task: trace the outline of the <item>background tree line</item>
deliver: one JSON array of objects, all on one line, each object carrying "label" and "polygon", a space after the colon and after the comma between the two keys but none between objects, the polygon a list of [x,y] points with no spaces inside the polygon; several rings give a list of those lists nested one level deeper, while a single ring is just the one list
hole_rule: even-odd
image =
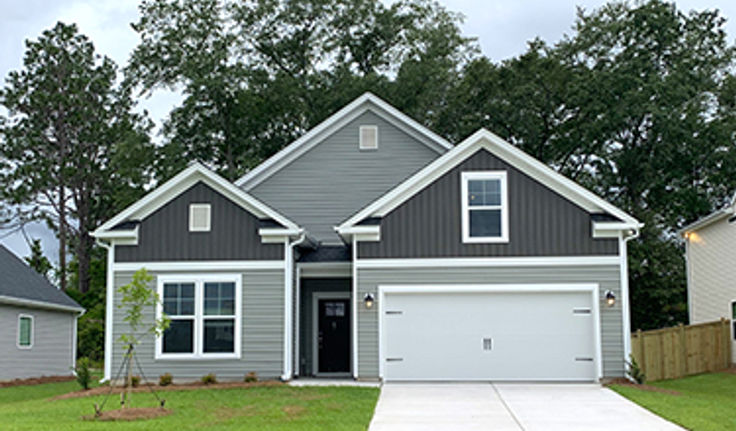
[{"label": "background tree line", "polygon": [[[734,46],[728,42],[723,19],[716,11],[684,12],[671,3],[656,0],[634,3],[611,2],[591,12],[579,11],[572,33],[556,44],[533,40],[523,54],[503,62],[493,62],[480,53],[476,41],[461,34],[461,16],[429,0],[402,0],[387,6],[377,0],[144,0],[140,5],[140,19],[132,25],[141,40],[121,71],[72,25],[60,23],[28,44],[22,71],[10,73],[0,98],[8,113],[0,116],[0,165],[4,224],[9,227],[33,220],[43,220],[58,234],[60,249],[55,280],[89,310],[80,324],[80,354],[101,358],[104,316],[105,254],[91,239],[88,232],[196,158],[232,181],[365,91],[372,91],[434,131],[456,143],[480,127],[485,127],[647,223],[640,238],[629,246],[633,328],[648,329],[687,321],[683,251],[675,230],[721,205],[736,188]],[[162,88],[179,89],[185,97],[164,122],[161,143],[152,142],[150,119],[134,110],[136,101]],[[43,272],[49,268],[38,245],[29,259]]]}]

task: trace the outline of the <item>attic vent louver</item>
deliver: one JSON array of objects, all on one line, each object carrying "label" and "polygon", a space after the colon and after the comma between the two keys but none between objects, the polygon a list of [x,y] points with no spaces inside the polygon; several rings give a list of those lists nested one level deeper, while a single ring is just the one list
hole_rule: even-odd
[{"label": "attic vent louver", "polygon": [[206,232],[210,231],[211,225],[211,208],[210,204],[196,203],[198,204],[190,204],[189,209],[189,232]]},{"label": "attic vent louver", "polygon": [[362,150],[378,150],[378,130],[377,126],[373,125],[364,125],[360,126],[359,149]]}]

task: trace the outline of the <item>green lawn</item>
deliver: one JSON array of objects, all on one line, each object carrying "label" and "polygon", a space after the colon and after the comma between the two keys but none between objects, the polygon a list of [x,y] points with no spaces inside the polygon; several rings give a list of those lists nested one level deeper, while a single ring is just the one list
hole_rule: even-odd
[{"label": "green lawn", "polygon": [[[52,400],[48,398],[77,389],[75,382],[0,388],[0,427],[3,431],[18,430],[151,430],[200,430],[204,429],[233,430],[366,430],[371,419],[379,391],[375,388],[337,387],[293,387],[287,386],[257,387],[241,389],[204,389],[199,390],[162,392],[161,396],[167,400],[166,406],[174,411],[172,415],[151,420],[132,422],[104,422],[86,421],[80,417],[94,413],[93,404],[101,402],[102,397],[89,397],[59,400]],[[146,393],[134,393],[131,406],[136,407],[151,407],[156,405],[151,395]],[[110,397],[109,405],[115,409],[120,397]]]},{"label": "green lawn", "polygon": [[642,406],[688,429],[696,431],[711,431],[736,430],[736,374],[718,373],[712,373],[672,380],[654,382],[649,385],[679,392],[679,395],[645,391],[631,387],[612,385],[612,389]]}]

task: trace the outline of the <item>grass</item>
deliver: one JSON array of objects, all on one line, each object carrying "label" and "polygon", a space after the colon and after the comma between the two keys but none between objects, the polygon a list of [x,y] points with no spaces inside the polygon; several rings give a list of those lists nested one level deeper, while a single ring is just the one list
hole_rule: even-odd
[{"label": "grass", "polygon": [[615,391],[657,414],[688,429],[696,431],[711,431],[736,430],[736,374],[722,373],[712,373],[671,380],[653,382],[648,385],[679,392],[679,395],[641,390],[634,387],[613,385],[610,387]]},{"label": "grass", "polygon": [[[166,399],[166,407],[174,410],[172,415],[149,420],[132,422],[100,422],[85,420],[81,417],[94,413],[93,404],[103,401],[101,396],[54,400],[49,398],[77,389],[76,381],[29,386],[0,388],[0,426],[4,431],[17,430],[150,430],[234,430],[366,430],[370,421],[378,395],[378,388],[338,387],[292,387],[288,386],[258,387],[242,389],[207,389],[184,391],[163,392],[159,395]],[[153,407],[157,405],[152,396],[146,393],[134,393],[131,405],[135,407]],[[105,409],[118,407],[119,397],[111,396]]]}]

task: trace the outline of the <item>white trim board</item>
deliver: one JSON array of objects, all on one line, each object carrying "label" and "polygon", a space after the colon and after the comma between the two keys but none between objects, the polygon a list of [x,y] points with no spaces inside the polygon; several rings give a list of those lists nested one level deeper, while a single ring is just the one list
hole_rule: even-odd
[{"label": "white trim board", "polygon": [[141,220],[200,181],[211,187],[258,218],[269,218],[275,220],[289,230],[300,229],[296,224],[236,186],[199,163],[194,163],[178,174],[98,227],[91,235],[97,237],[106,237],[104,232],[111,229],[120,223],[130,220]]},{"label": "white trim board", "polygon": [[428,129],[371,93],[365,93],[359,97],[277,153],[234,182],[236,185],[246,190],[250,190],[316,145],[323,139],[368,110],[403,130],[440,154],[452,148],[452,144],[446,140]]},{"label": "white trim board", "polygon": [[[384,376],[385,352],[383,330],[384,325],[383,321],[385,317],[384,308],[386,294],[398,293],[418,295],[436,293],[525,293],[574,292],[589,292],[591,296],[594,327],[595,359],[596,379],[600,380],[603,376],[603,363],[601,335],[599,283],[568,283],[560,284],[556,283],[510,284],[453,284],[418,285],[394,284],[378,285],[378,343],[379,377],[385,381]],[[553,382],[560,379],[548,379]],[[488,379],[478,379],[486,381]],[[518,379],[522,381],[526,379]]]},{"label": "white trim board", "polygon": [[244,270],[273,269],[284,269],[285,260],[250,260],[248,261],[183,261],[161,262],[116,262],[112,264],[113,270],[119,272],[136,271],[140,269],[145,268],[150,271],[221,271]]},{"label": "white trim board", "polygon": [[3,304],[23,306],[31,308],[36,308],[54,310],[65,311],[78,313],[82,313],[86,310],[81,307],[70,306],[58,304],[42,301],[19,298],[4,295],[0,295],[0,303]]},{"label": "white trim board", "polygon": [[531,266],[579,266],[620,265],[620,259],[618,255],[608,256],[576,256],[554,257],[508,257],[486,258],[421,258],[399,259],[381,259],[377,258],[369,259],[362,258],[355,261],[354,268],[405,268],[432,267],[508,267]]},{"label": "white trim board", "polygon": [[374,217],[383,217],[430,184],[479,150],[484,149],[518,169],[587,211],[591,213],[606,212],[622,220],[629,229],[638,229],[642,224],[631,216],[578,184],[562,175],[486,129],[480,129],[461,143],[373,202],[338,226],[337,231],[341,233],[345,230],[354,226],[365,218]]},{"label": "white trim board", "polygon": [[[348,299],[348,310],[345,311],[351,315],[351,326],[353,319],[351,309],[350,292],[332,292],[316,291],[312,293],[312,374],[316,376],[321,376],[342,375],[349,376],[351,371],[336,373],[319,373],[319,366],[318,333],[319,313],[318,301],[325,299]],[[351,337],[349,349],[352,356],[352,346],[354,342]],[[352,369],[352,361],[349,361],[349,365]]]}]

